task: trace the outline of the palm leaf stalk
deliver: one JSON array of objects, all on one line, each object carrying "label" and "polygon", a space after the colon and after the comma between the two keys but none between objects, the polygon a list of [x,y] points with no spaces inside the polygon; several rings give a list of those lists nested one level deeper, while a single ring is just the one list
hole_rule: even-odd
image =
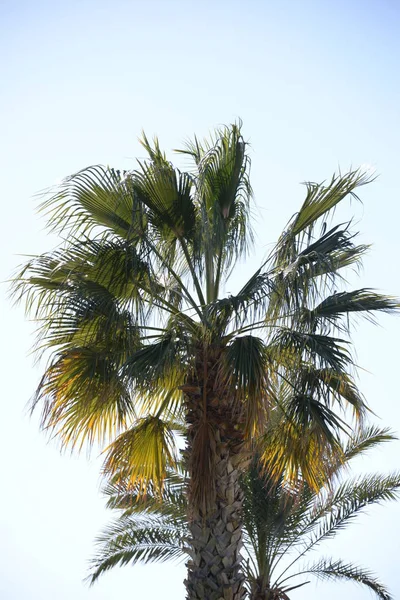
[{"label": "palm leaf stalk", "polygon": [[[189,600],[226,598],[240,600],[244,593],[240,556],[243,497],[238,480],[254,443],[263,433],[273,408],[281,404],[272,391],[281,380],[290,387],[284,408],[291,420],[289,437],[301,435],[302,429],[313,430],[315,463],[322,458],[327,444],[335,451],[344,425],[336,413],[350,405],[358,418],[363,416],[366,406],[354,382],[348,317],[355,312],[370,317],[378,311],[391,312],[399,307],[396,300],[367,289],[346,292],[343,275],[347,267],[357,267],[367,247],[356,243],[348,225],[327,226],[330,214],[343,199],[355,196],[358,189],[370,180],[361,170],[335,176],[327,184],[307,184],[305,201],[287,226],[270,256],[235,295],[223,296],[230,275],[252,246],[250,161],[239,123],[216,131],[210,140],[190,142],[180,153],[191,161],[192,169],[184,173],[170,164],[156,140],[141,139],[149,158],[127,173],[96,165],[73,174],[47,196],[41,208],[48,216],[48,226],[64,240],[56,250],[30,259],[15,277],[14,291],[38,324],[37,352],[49,358],[31,407],[41,406],[43,428],[58,436],[62,445],[78,449],[95,443],[108,446],[104,471],[110,475],[116,470],[139,486],[144,495],[151,484],[161,492],[167,470],[176,464],[176,451],[171,419],[185,418],[191,560],[188,564],[187,590]],[[301,457],[290,457],[293,475],[304,464],[310,444]],[[310,484],[316,485],[317,468],[309,470]]]},{"label": "palm leaf stalk", "polygon": [[[389,430],[366,427],[358,431],[342,449],[343,460],[331,465],[331,469],[318,490],[309,486],[305,480],[298,480],[296,486],[289,486],[283,475],[279,479],[267,477],[261,461],[254,459],[242,479],[244,495],[244,550],[246,558],[246,587],[250,600],[288,600],[290,592],[309,583],[311,578],[352,581],[370,588],[380,600],[391,600],[392,595],[370,570],[332,558],[321,558],[310,564],[305,563],[308,554],[326,540],[332,538],[364,511],[368,505],[396,499],[400,490],[400,474],[382,475],[378,474],[352,478],[349,474],[349,464],[355,458],[393,438]],[[89,579],[92,584],[103,574],[117,565],[171,561],[183,561],[187,551],[187,541],[189,534],[185,473],[181,470],[169,471],[161,498],[152,487],[146,497],[140,496],[139,490],[117,480],[110,481],[104,489],[109,508],[119,514],[97,539],[97,554],[91,562],[91,573]]]}]

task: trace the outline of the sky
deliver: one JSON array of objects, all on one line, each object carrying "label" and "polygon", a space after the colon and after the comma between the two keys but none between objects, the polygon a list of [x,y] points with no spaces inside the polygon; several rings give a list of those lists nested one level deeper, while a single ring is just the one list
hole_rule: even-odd
[{"label": "sky", "polygon": [[[238,271],[228,292],[234,292],[248,273],[256,270],[258,263],[304,198],[303,181],[324,181],[336,171],[364,165],[374,168],[380,177],[361,192],[362,203],[349,203],[339,215],[353,219],[361,241],[373,245],[359,277],[350,276],[351,287],[373,287],[400,297],[399,247],[400,187],[398,173],[400,128],[399,109],[400,4],[395,0],[301,0],[213,0],[81,1],[0,0],[0,163],[2,222],[0,280],[5,282],[26,256],[52,249],[58,241],[44,230],[44,218],[37,214],[37,193],[84,166],[100,163],[133,169],[135,157],[144,156],[137,139],[143,128],[149,136],[157,134],[164,149],[176,148],[193,132],[202,137],[215,127],[242,118],[244,135],[250,145],[257,239],[254,255]],[[67,600],[103,600],[125,596],[184,600],[184,566],[166,565],[115,569],[90,588],[84,582],[95,536],[110,518],[100,494],[99,458],[64,454],[39,431],[37,415],[30,418],[26,408],[42,371],[30,352],[35,327],[7,297],[7,284],[1,284],[1,314],[2,417],[0,427],[2,490],[0,497],[0,598],[7,600]],[[376,416],[375,421],[400,433],[398,377],[400,318],[383,316],[377,326],[359,321],[355,336],[360,386]],[[397,597],[400,593],[398,566],[400,531],[400,502],[373,508],[320,553],[353,560],[376,571]],[[353,585],[318,583],[296,590],[292,597],[301,600],[323,594],[326,600],[336,599],[341,592],[357,600],[368,597],[369,591]],[[358,463],[358,470],[387,472],[398,468],[400,442],[394,442]]]}]

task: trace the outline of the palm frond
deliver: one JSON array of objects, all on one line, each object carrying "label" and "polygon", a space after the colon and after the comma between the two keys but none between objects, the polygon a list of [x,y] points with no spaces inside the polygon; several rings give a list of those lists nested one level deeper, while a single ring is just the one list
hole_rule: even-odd
[{"label": "palm frond", "polygon": [[220,371],[219,376],[229,386],[237,400],[237,410],[241,404],[244,410],[247,435],[250,437],[263,430],[265,426],[268,410],[273,402],[272,389],[269,378],[268,357],[265,344],[262,339],[251,335],[236,337],[226,349]]},{"label": "palm frond", "polygon": [[303,554],[326,539],[334,536],[351,520],[367,506],[389,500],[397,499],[400,489],[400,473],[395,473],[386,476],[378,475],[369,475],[356,479],[349,479],[338,487],[335,492],[319,499],[307,519],[303,532],[312,531],[308,540],[305,544]]},{"label": "palm frond", "polygon": [[98,165],[95,165],[82,170],[63,180],[55,193],[49,192],[49,197],[41,204],[41,209],[48,217],[48,225],[51,230],[59,232],[66,232],[73,236],[77,233],[89,234],[91,230],[100,226],[125,239],[133,234],[139,235],[147,223],[145,217],[137,206],[128,180],[124,179],[124,173]]},{"label": "palm frond", "polygon": [[269,356],[272,361],[278,361],[289,369],[298,367],[300,362],[314,364],[322,368],[330,368],[339,374],[346,373],[347,369],[352,365],[352,359],[348,348],[349,344],[348,340],[320,334],[305,332],[293,329],[281,327],[274,335],[268,348]]},{"label": "palm frond", "polygon": [[292,414],[286,416],[279,425],[273,427],[260,439],[261,455],[261,460],[264,466],[264,471],[269,473],[272,480],[277,480],[283,475],[286,481],[292,486],[297,484],[300,479],[314,491],[318,491],[326,480],[326,474],[334,457],[336,461],[341,461],[341,449],[339,443],[339,437],[336,431],[337,425],[335,420],[332,424],[330,412],[326,415],[324,409],[320,415],[316,409],[311,413],[307,409],[306,422],[303,414],[300,415],[299,423],[291,422]]},{"label": "palm frond", "polygon": [[96,540],[98,548],[97,554],[91,562],[91,573],[88,578],[91,585],[104,573],[117,565],[121,566],[129,564],[160,562],[175,560],[182,560],[184,556],[183,541],[187,532],[185,527],[166,517],[150,513],[146,513],[139,515],[123,516],[111,523],[107,528]]},{"label": "palm frond", "polygon": [[106,458],[104,464],[104,472],[107,476],[116,474],[119,479],[128,482],[130,486],[138,486],[139,494],[144,495],[150,482],[158,493],[162,491],[168,468],[175,468],[177,460],[176,442],[170,425],[157,416],[149,416],[140,420],[129,429],[120,435],[106,450]]},{"label": "palm frond", "polygon": [[196,168],[196,194],[200,212],[202,228],[202,243],[204,250],[204,261],[207,292],[206,297],[207,303],[215,301],[218,297],[218,293],[221,282],[226,279],[229,269],[239,257],[245,253],[252,239],[249,216],[252,191],[249,178],[250,160],[246,152],[246,145],[241,134],[241,123],[218,130],[211,142],[205,144],[205,151],[201,149]]},{"label": "palm frond", "polygon": [[90,347],[77,347],[57,354],[44,374],[32,403],[32,410],[40,403],[42,407],[41,424],[43,428],[57,434],[61,438],[62,445],[81,448],[86,441],[91,445],[96,441],[102,443],[113,438],[125,427],[128,420],[134,417],[134,407],[125,382],[121,377],[113,354]]},{"label": "palm frond", "polygon": [[146,488],[146,492],[145,496],[139,483],[132,485],[128,479],[121,479],[121,475],[119,472],[111,478],[103,488],[103,493],[107,499],[107,508],[121,510],[125,516],[133,514],[154,513],[171,518],[176,522],[183,523],[187,522],[187,508],[186,489],[187,483],[186,478],[180,470],[178,464],[178,468],[172,469],[166,466],[166,473],[162,489],[161,490],[150,480]]},{"label": "palm frond", "polygon": [[348,196],[357,199],[356,189],[372,181],[372,179],[367,173],[360,170],[355,170],[344,174],[334,175],[331,180],[327,185],[313,183],[309,182],[304,185],[306,185],[307,193],[305,201],[291,224],[291,231],[292,235],[298,235],[308,227],[312,226],[316,221],[337,206],[342,200]]},{"label": "palm frond", "polygon": [[175,397],[170,400],[176,400],[176,395],[182,399],[182,395],[179,391],[179,386],[183,384],[185,372],[190,364],[191,358],[185,338],[179,338],[179,329],[175,331],[168,331],[161,336],[157,336],[157,340],[152,343],[147,343],[131,354],[123,366],[122,372],[126,378],[136,385],[137,389],[142,389],[147,398],[150,392],[153,401],[158,402],[158,398],[165,398],[170,392]]},{"label": "palm frond", "polygon": [[398,438],[390,428],[380,428],[376,426],[369,426],[356,431],[356,433],[351,436],[344,449],[344,455],[346,458],[346,462],[354,458],[363,454],[367,451],[385,442],[397,440]]},{"label": "palm frond", "polygon": [[261,268],[255,272],[238,293],[218,300],[210,304],[207,308],[207,315],[212,322],[215,322],[222,332],[231,323],[240,330],[246,323],[249,331],[254,327],[255,330],[260,323],[259,319],[264,319],[266,314],[271,294],[274,289],[274,282],[270,275],[261,273]]},{"label": "palm frond", "polygon": [[339,373],[331,368],[316,369],[307,366],[302,372],[302,387],[307,389],[317,391],[319,397],[324,398],[327,405],[332,407],[336,401],[340,407],[344,408],[348,405],[352,407],[354,415],[361,420],[365,415],[366,409],[366,405],[365,401],[351,376],[347,373]]},{"label": "palm frond", "polygon": [[193,184],[192,177],[173,168],[171,164],[165,161],[154,161],[149,164],[141,163],[141,170],[132,173],[132,184],[134,191],[141,203],[149,209],[147,213],[149,221],[154,228],[165,240],[172,241],[172,236],[192,241],[196,223],[196,211],[191,192]]},{"label": "palm frond", "polygon": [[376,578],[372,572],[358,566],[339,560],[335,561],[331,559],[323,558],[303,572],[302,570],[302,574],[310,573],[324,580],[331,580],[342,579],[355,582],[366,586],[374,592],[379,599],[384,600],[393,600],[393,597],[385,586]]},{"label": "palm frond", "polygon": [[371,319],[372,315],[376,311],[392,312],[399,308],[399,304],[396,299],[379,294],[367,289],[362,289],[349,292],[338,292],[326,298],[317,306],[305,314],[304,318],[311,322],[313,328],[316,323],[327,321],[337,327],[340,317],[344,315],[355,312],[364,314]]}]

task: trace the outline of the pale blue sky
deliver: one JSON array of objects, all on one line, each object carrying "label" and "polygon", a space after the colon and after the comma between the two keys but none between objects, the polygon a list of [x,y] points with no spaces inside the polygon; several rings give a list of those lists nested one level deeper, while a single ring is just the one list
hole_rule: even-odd
[{"label": "pale blue sky", "polygon": [[[21,260],[16,254],[34,254],[50,248],[55,241],[43,231],[43,221],[35,213],[34,193],[81,167],[100,162],[128,169],[142,152],[136,140],[142,128],[158,135],[165,149],[175,148],[191,133],[205,134],[215,126],[242,117],[245,137],[252,143],[252,178],[257,204],[257,252],[236,280],[257,267],[257,262],[303,199],[300,181],[327,179],[336,169],[363,164],[374,165],[381,177],[362,192],[363,206],[353,204],[343,215],[354,214],[364,242],[374,242],[359,281],[353,278],[352,285],[372,286],[400,296],[399,249],[399,111],[400,5],[397,0],[277,1],[261,0],[169,1],[36,1],[0,0],[0,152],[3,225],[0,280],[6,279]],[[6,600],[111,599],[121,597],[183,599],[183,568],[172,566],[119,569],[103,578],[92,590],[82,583],[94,536],[108,518],[98,491],[98,461],[63,455],[38,432],[36,420],[29,420],[23,411],[41,372],[28,354],[34,326],[23,320],[22,310],[11,309],[3,293],[1,317],[2,413],[0,448],[2,459],[2,493],[0,497],[0,597]],[[400,431],[398,376],[400,319],[383,317],[379,328],[360,323],[356,337],[359,363],[368,371],[360,374],[361,387],[382,423]],[[398,575],[400,504],[379,507],[338,537],[333,546],[338,557],[351,558],[376,570],[391,587],[395,597],[400,594]],[[323,594],[326,600],[336,599],[339,593],[356,600],[368,597],[368,592],[348,584],[338,587],[331,584],[313,584],[292,593],[299,600]],[[385,471],[399,467],[399,442],[370,455],[359,468]]]}]

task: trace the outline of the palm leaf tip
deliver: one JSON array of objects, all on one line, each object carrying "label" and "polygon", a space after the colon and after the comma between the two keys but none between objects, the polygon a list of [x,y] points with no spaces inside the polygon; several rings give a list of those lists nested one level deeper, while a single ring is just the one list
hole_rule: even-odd
[{"label": "palm leaf tip", "polygon": [[344,449],[345,460],[348,461],[354,457],[358,456],[371,449],[385,442],[397,440],[398,438],[390,428],[380,428],[376,426],[371,426],[367,427],[364,427],[359,430],[353,435],[352,435]]},{"label": "palm leaf tip", "polygon": [[313,318],[320,319],[324,318],[333,321],[337,321],[342,314],[356,313],[360,312],[365,313],[372,319],[372,313],[376,311],[389,312],[397,311],[400,307],[400,303],[396,298],[379,294],[369,289],[364,288],[350,292],[338,292],[328,297],[309,313]]},{"label": "palm leaf tip", "polygon": [[300,210],[293,221],[291,228],[293,234],[299,234],[308,227],[313,225],[318,219],[330,211],[345,198],[349,195],[355,199],[359,199],[356,193],[356,189],[374,180],[368,172],[357,169],[344,174],[334,175],[328,184],[320,184],[309,182],[305,183],[307,190],[307,196]]},{"label": "palm leaf tip", "polygon": [[341,560],[334,561],[330,559],[322,559],[306,571],[308,573],[312,573],[319,578],[324,579],[341,579],[354,582],[365,585],[370,589],[382,600],[393,600],[393,597],[388,590],[370,571],[350,563],[346,563]]}]

